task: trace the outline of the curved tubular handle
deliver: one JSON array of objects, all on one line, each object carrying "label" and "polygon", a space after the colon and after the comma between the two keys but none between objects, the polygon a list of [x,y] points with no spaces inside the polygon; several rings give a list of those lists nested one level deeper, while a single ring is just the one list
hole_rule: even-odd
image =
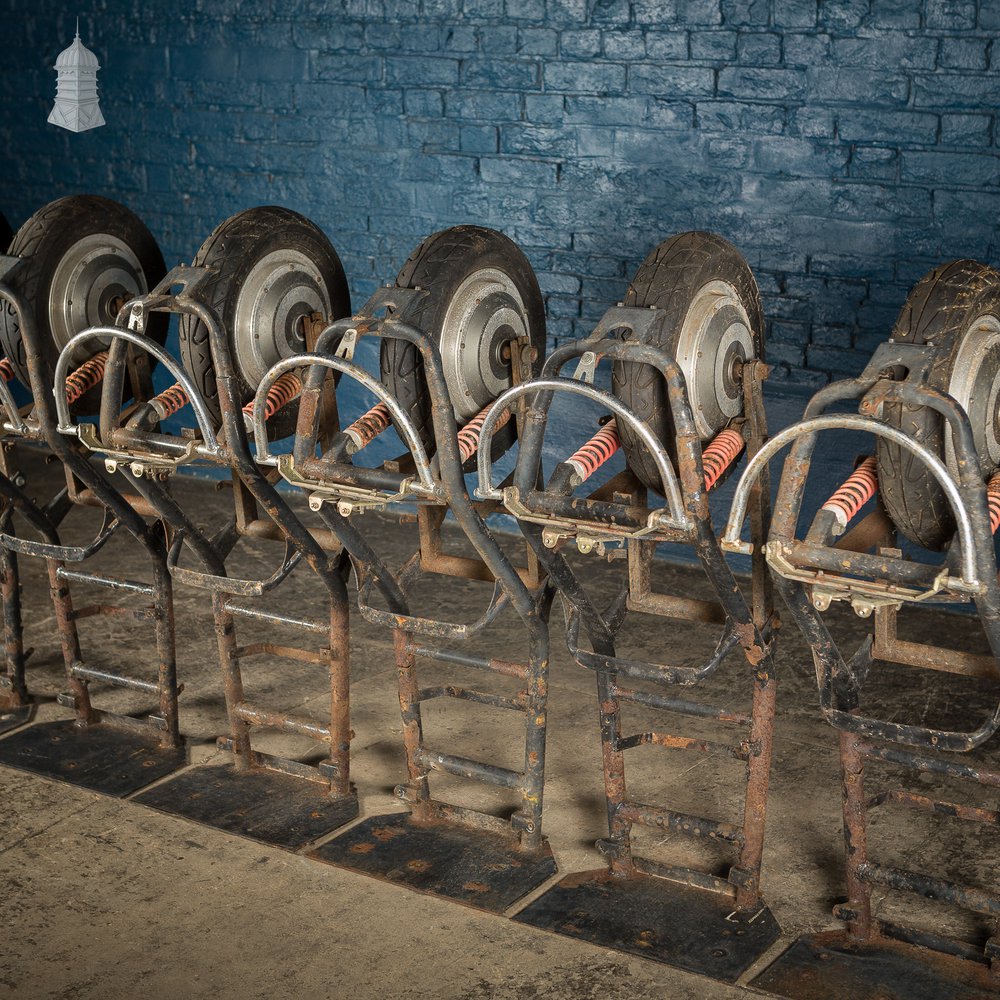
[{"label": "curved tubular handle", "polygon": [[[311,370],[320,367],[330,368],[358,381],[384,403],[401,430],[404,443],[409,447],[416,466],[420,485],[429,493],[436,492],[426,451],[408,415],[380,382],[362,368],[334,355],[312,354],[295,355],[278,362],[265,375],[254,397],[253,416],[254,442],[257,448],[257,461],[262,465],[276,465],[277,461],[268,448],[264,408],[270,388],[283,374],[293,369],[309,366]],[[358,585],[358,609],[365,621],[390,628],[404,628],[416,634],[459,639],[466,639],[492,624],[511,599],[499,583],[494,585],[493,595],[485,611],[476,621],[466,624],[439,621],[405,613],[401,610],[383,611],[371,605],[371,594],[379,573],[372,572],[367,563],[352,554],[351,559]],[[343,321],[327,328],[324,333],[333,334],[343,325]]]},{"label": "curved tubular handle", "polygon": [[380,399],[389,410],[401,431],[405,444],[413,456],[419,481],[419,487],[432,496],[436,491],[427,454],[409,417],[381,383],[359,366],[335,356],[308,353],[290,357],[275,364],[265,375],[255,395],[253,407],[253,427],[258,465],[277,465],[277,460],[270,452],[267,440],[265,413],[267,394],[280,376],[296,368],[321,366],[338,371],[356,380]]},{"label": "curved tubular handle", "polygon": [[492,477],[491,445],[496,423],[500,415],[514,399],[529,392],[551,390],[571,392],[602,404],[633,429],[646,445],[655,461],[670,510],[670,518],[660,521],[666,526],[684,529],[690,526],[677,477],[664,449],[650,429],[638,420],[634,413],[610,393],[574,379],[562,377],[547,378],[543,377],[514,386],[507,390],[492,404],[482,424],[477,465],[479,484],[475,494],[482,499],[503,499],[503,493],[494,487]]},{"label": "curved tubular handle", "polygon": [[72,421],[65,390],[71,355],[76,347],[96,337],[106,337],[127,342],[147,352],[157,359],[183,388],[188,397],[194,411],[206,454],[216,457],[220,455],[218,440],[212,428],[211,419],[199,392],[181,364],[156,342],[136,332],[115,327],[92,327],[72,337],[61,351],[55,368],[54,389],[56,410],[58,421],[57,429],[61,433],[71,435],[76,434],[76,426]]},{"label": "curved tubular handle", "polygon": [[972,519],[956,484],[944,463],[924,446],[903,432],[874,418],[851,414],[828,414],[811,418],[786,428],[774,436],[749,462],[739,480],[721,543],[730,550],[749,552],[750,547],[740,541],[740,532],[746,513],[751,487],[762,469],[778,451],[795,440],[809,435],[813,436],[796,457],[806,457],[815,446],[815,434],[820,431],[838,429],[866,432],[887,439],[909,451],[926,464],[945,493],[957,523],[960,546],[962,584],[974,592],[981,587],[978,577]]},{"label": "curved tubular handle", "polygon": [[302,559],[302,552],[295,548],[286,540],[285,551],[281,564],[269,578],[263,580],[231,578],[227,576],[185,568],[178,564],[184,540],[184,532],[178,531],[175,536],[167,556],[167,567],[172,576],[180,582],[197,588],[230,595],[249,596],[260,596],[268,592],[285,580]]},{"label": "curved tubular handle", "polygon": [[[444,376],[439,350],[427,335],[399,318],[406,315],[405,303],[428,294],[421,290],[392,289],[376,291],[366,308],[372,313],[337,321],[323,331],[317,343],[317,351],[286,360],[287,367],[310,366],[303,381],[303,395],[315,388],[321,366],[342,372],[362,383],[389,408],[419,470],[414,489],[443,499],[529,631],[534,650],[547,650],[547,635],[537,615],[537,604],[501,547],[497,543],[467,494],[457,438],[457,427]],[[436,483],[415,428],[377,380],[344,359],[319,351],[353,328],[360,335],[399,339],[413,345],[422,357],[423,372],[431,399],[431,414],[439,461],[440,483]],[[260,450],[261,418],[268,388],[285,370],[279,364],[268,373],[255,398],[253,423],[256,442]],[[360,554],[360,562],[368,561],[356,538],[341,530],[338,535],[353,558]],[[375,316],[375,310],[394,303],[401,306],[398,317]],[[395,628],[400,614],[406,616],[407,608],[385,594],[396,611],[391,623]],[[265,443],[259,457],[271,459]],[[300,427],[296,435],[297,443],[301,437],[302,410],[300,406]],[[384,593],[392,588],[380,585]]]},{"label": "curved tubular handle", "polygon": [[[91,489],[106,511],[113,515],[112,524],[119,521],[155,561],[162,557],[160,545],[151,536],[144,520],[88,461],[83,454],[58,432],[56,415],[53,410],[48,368],[40,348],[40,342],[32,310],[25,299],[8,285],[0,285],[0,296],[11,305],[18,317],[28,370],[31,391],[34,401],[33,414],[49,448],[74,476]],[[79,549],[75,547],[63,548],[55,557],[75,561],[78,553],[85,559],[90,552],[90,546]],[[3,266],[10,258],[0,258],[0,273],[10,273]],[[101,543],[103,529],[92,544]]]}]

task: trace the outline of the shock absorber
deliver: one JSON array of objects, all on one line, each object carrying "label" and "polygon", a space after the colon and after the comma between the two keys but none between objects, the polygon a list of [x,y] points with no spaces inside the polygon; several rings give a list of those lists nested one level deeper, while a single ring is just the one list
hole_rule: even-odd
[{"label": "shock absorber", "polygon": [[990,517],[990,523],[991,533],[995,535],[1000,525],[1000,472],[997,472],[990,480],[988,484],[987,493],[988,506]]},{"label": "shock absorber", "polygon": [[589,478],[603,465],[612,458],[622,446],[615,421],[613,417],[582,446],[556,468],[550,480],[548,489],[556,493],[565,494],[570,492]]},{"label": "shock absorber", "polygon": [[[265,421],[270,419],[301,393],[302,387],[299,376],[294,372],[287,372],[278,378],[270,388],[265,401]],[[243,408],[243,412],[247,418],[252,418],[253,414],[254,403],[252,399]]]},{"label": "shock absorber", "polygon": [[706,490],[710,490],[719,482],[726,471],[741,454],[745,446],[745,441],[740,433],[732,429],[727,429],[720,432],[704,450],[702,457]]},{"label": "shock absorber", "polygon": [[391,422],[391,417],[388,407],[382,402],[377,402],[335,437],[330,449],[330,454],[337,459],[351,456],[364,448],[388,428]]},{"label": "shock absorber", "polygon": [[822,510],[832,514],[838,525],[841,533],[862,508],[876,494],[878,486],[875,456],[869,456],[860,463],[852,474],[824,504]]},{"label": "shock absorber", "polygon": [[88,360],[69,375],[66,380],[66,394],[67,402],[71,404],[76,401],[92,388],[100,383],[104,376],[108,355],[107,351],[101,351]]},{"label": "shock absorber", "polygon": [[148,405],[157,415],[157,421],[163,420],[181,410],[189,401],[188,396],[180,383],[175,383],[148,401]]},{"label": "shock absorber", "polygon": [[[482,427],[490,407],[488,405],[458,432],[458,441],[460,454],[463,465],[478,450]],[[510,419],[511,414],[509,408],[501,413],[494,426],[495,431],[501,429]]]}]

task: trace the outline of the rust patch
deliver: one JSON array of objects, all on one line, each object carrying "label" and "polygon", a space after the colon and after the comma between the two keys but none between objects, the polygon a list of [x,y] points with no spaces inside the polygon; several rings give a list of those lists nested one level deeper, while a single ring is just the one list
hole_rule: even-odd
[{"label": "rust patch", "polygon": [[381,842],[387,842],[402,834],[404,831],[397,827],[383,826],[381,827],[376,827],[372,829],[372,836]]}]

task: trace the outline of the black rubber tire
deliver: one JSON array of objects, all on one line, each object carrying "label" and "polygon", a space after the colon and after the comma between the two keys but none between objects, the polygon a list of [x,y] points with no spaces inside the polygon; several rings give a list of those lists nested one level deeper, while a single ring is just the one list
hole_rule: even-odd
[{"label": "black rubber tire", "polygon": [[[212,268],[216,271],[201,288],[201,298],[215,310],[229,339],[237,380],[240,406],[252,400],[257,387],[251,384],[240,369],[232,336],[235,310],[242,285],[257,263],[269,254],[286,249],[301,252],[316,266],[324,280],[331,307],[330,322],[350,314],[350,295],[344,269],[334,248],[326,236],[314,223],[292,210],[275,206],[262,206],[242,211],[220,224],[201,246],[192,264]],[[218,426],[221,422],[221,408],[207,326],[185,315],[179,323],[180,354],[182,362],[202,395],[208,410]],[[280,439],[293,433],[297,414],[296,407],[287,407],[268,422],[269,438]]]},{"label": "black rubber tire", "polygon": [[[732,286],[749,320],[755,358],[763,361],[763,320],[759,290],[752,272],[740,252],[721,236],[710,232],[693,231],[680,234],[663,242],[650,253],[634,275],[624,300],[624,306],[655,307],[665,310],[665,321],[653,330],[654,345],[674,354],[684,319],[699,290],[712,281],[724,281]],[[676,446],[672,416],[663,377],[649,365],[623,362],[614,364],[612,372],[612,391],[664,444],[672,460],[676,463]],[[655,463],[640,438],[625,425],[619,425],[619,433],[627,463],[638,478],[649,488],[660,494],[662,485]]]},{"label": "black rubber tire", "polygon": [[[544,302],[532,267],[519,247],[503,233],[485,227],[460,225],[435,233],[426,239],[414,250],[397,275],[396,287],[425,289],[430,292],[410,319],[415,327],[439,343],[444,319],[453,297],[466,278],[481,269],[493,268],[509,276],[520,294],[524,307],[530,344],[535,352],[531,376],[540,372],[546,340]],[[380,347],[381,381],[411,418],[429,455],[433,452],[435,443],[430,400],[423,372],[423,363],[415,346],[394,338],[384,338]],[[516,438],[516,428],[513,419],[497,432],[493,440],[492,457],[496,459],[511,446]]]},{"label": "black rubber tire", "polygon": [[[990,314],[1000,320],[1000,272],[975,260],[961,259],[935,267],[912,288],[893,327],[892,337],[897,343],[932,344],[942,349],[942,355],[929,372],[926,387],[947,392],[954,364],[964,337],[971,332],[970,325],[978,318]],[[955,521],[944,492],[926,465],[908,451],[880,437],[875,444],[880,496],[894,525],[908,540],[936,552],[944,547],[955,532]],[[928,447],[937,457],[945,458],[945,420],[932,408],[886,404],[882,415],[887,422]],[[989,478],[997,467],[980,455],[983,478]]]},{"label": "black rubber tire", "polygon": [[[60,352],[54,339],[48,302],[50,287],[60,262],[75,244],[88,236],[106,234],[121,240],[135,255],[141,267],[147,290],[152,289],[166,274],[163,258],[155,240],[143,222],[125,206],[106,198],[90,195],[73,195],[53,201],[32,215],[17,232],[10,245],[10,254],[28,258],[28,262],[19,273],[19,286],[34,315],[44,358],[52,375]],[[30,389],[25,353],[18,323],[9,305],[3,304],[4,321],[0,323],[0,346],[11,362],[18,380]],[[96,385],[72,405],[72,412],[78,415],[96,414],[100,408],[101,386]],[[150,316],[146,333],[161,346],[165,342],[169,321],[167,314],[154,313]],[[112,326],[116,317],[110,314],[99,318],[102,324]],[[157,363],[150,358],[151,369]]]},{"label": "black rubber tire", "polygon": [[13,239],[13,230],[4,214],[0,211],[0,252],[7,253],[9,247]]}]

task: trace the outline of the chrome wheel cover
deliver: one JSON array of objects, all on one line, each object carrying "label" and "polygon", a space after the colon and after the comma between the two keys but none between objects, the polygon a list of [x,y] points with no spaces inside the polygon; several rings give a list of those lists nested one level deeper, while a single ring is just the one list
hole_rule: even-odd
[{"label": "chrome wheel cover", "polygon": [[332,313],[329,295],[322,274],[311,259],[299,251],[289,249],[270,252],[256,263],[241,285],[235,308],[231,333],[236,365],[249,386],[257,386],[267,371],[277,362],[292,355],[306,351],[303,320],[316,311],[327,317]]},{"label": "chrome wheel cover", "polygon": [[726,281],[716,280],[703,285],[695,295],[685,315],[676,342],[675,357],[685,377],[689,399],[699,437],[704,441],[712,437],[743,410],[742,383],[737,375],[738,367],[755,356],[750,320],[735,288]]}]

